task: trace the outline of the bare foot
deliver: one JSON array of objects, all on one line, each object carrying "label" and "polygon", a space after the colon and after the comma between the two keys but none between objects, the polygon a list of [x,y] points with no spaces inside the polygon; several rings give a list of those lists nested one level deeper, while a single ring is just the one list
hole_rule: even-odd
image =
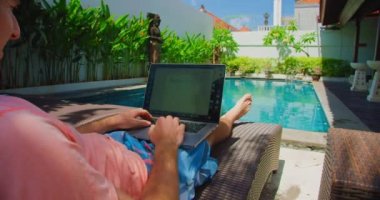
[{"label": "bare foot", "polygon": [[252,95],[250,94],[246,94],[238,100],[234,107],[227,112],[223,117],[225,117],[234,122],[239,119],[243,116],[249,111],[253,101]]}]

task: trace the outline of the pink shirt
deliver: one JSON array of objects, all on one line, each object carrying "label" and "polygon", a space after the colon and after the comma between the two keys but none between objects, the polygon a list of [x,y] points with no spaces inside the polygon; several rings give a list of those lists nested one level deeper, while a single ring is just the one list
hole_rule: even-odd
[{"label": "pink shirt", "polygon": [[0,199],[4,200],[11,199],[63,199],[82,199],[117,199],[115,187],[119,188],[134,198],[139,197],[147,180],[148,174],[143,160],[135,153],[127,150],[124,146],[106,136],[94,133],[88,134],[80,134],[73,128],[54,118],[28,102],[18,98],[6,96],[0,96]]}]

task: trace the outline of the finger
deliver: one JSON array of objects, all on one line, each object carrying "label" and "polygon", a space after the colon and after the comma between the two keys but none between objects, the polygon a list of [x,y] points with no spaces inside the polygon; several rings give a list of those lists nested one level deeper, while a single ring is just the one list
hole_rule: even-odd
[{"label": "finger", "polygon": [[174,122],[175,120],[176,124],[179,124],[179,118],[178,117],[174,117]]},{"label": "finger", "polygon": [[184,124],[180,124],[179,129],[179,131],[177,135],[177,141],[178,143],[176,144],[180,145],[183,141],[185,132],[185,126]]},{"label": "finger", "polygon": [[185,130],[185,126],[186,128],[185,124],[180,124],[179,126],[179,130],[183,133]]},{"label": "finger", "polygon": [[161,124],[162,122],[165,118],[161,116],[162,117],[157,118],[156,123],[157,124]]},{"label": "finger", "polygon": [[151,137],[151,136],[155,128],[155,125],[151,125],[148,131],[148,135],[150,139]]},{"label": "finger", "polygon": [[137,118],[136,123],[136,128],[145,127],[150,126],[152,124],[151,121],[143,120],[138,120]]},{"label": "finger", "polygon": [[140,109],[139,114],[140,117],[144,119],[149,120],[151,121],[153,117],[148,111],[144,109]]}]

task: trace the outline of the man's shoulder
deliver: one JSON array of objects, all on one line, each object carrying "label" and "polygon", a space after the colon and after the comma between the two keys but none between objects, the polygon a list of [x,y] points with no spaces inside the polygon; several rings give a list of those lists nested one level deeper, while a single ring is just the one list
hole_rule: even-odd
[{"label": "man's shoulder", "polygon": [[18,116],[22,115],[26,113],[30,113],[32,115],[41,117],[48,118],[48,114],[43,111],[31,103],[21,98],[5,95],[0,95],[0,118],[1,118],[12,115],[12,116],[16,115]]},{"label": "man's shoulder", "polygon": [[28,106],[35,107],[34,105],[27,101],[21,98],[7,95],[0,95],[0,110],[2,106],[3,107],[13,107]]}]

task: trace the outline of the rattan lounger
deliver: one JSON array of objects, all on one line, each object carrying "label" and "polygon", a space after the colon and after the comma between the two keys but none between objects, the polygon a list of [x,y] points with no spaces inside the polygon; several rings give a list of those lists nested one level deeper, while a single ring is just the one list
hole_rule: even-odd
[{"label": "rattan lounger", "polygon": [[243,123],[235,125],[232,138],[218,145],[214,148],[212,154],[219,160],[219,170],[210,183],[197,190],[197,199],[251,199],[255,200],[259,198],[262,190],[271,173],[278,169],[279,159],[279,152],[281,139],[282,127],[277,125],[258,123]]},{"label": "rattan lounger", "polygon": [[319,194],[319,200],[372,200],[380,200],[380,147],[380,133],[345,129],[339,128],[330,128],[327,140],[327,145]]},{"label": "rattan lounger", "polygon": [[[232,138],[214,147],[211,154],[219,160],[219,169],[212,181],[202,187],[197,189],[197,199],[259,199],[262,190],[265,184],[272,172],[278,170],[280,142],[281,140],[282,127],[278,125],[258,123],[236,123],[234,129]],[[40,106],[51,114],[56,116],[62,120],[77,126],[103,117],[108,116],[129,108],[120,106],[110,105],[80,104],[69,104],[59,103],[58,105]]]}]

